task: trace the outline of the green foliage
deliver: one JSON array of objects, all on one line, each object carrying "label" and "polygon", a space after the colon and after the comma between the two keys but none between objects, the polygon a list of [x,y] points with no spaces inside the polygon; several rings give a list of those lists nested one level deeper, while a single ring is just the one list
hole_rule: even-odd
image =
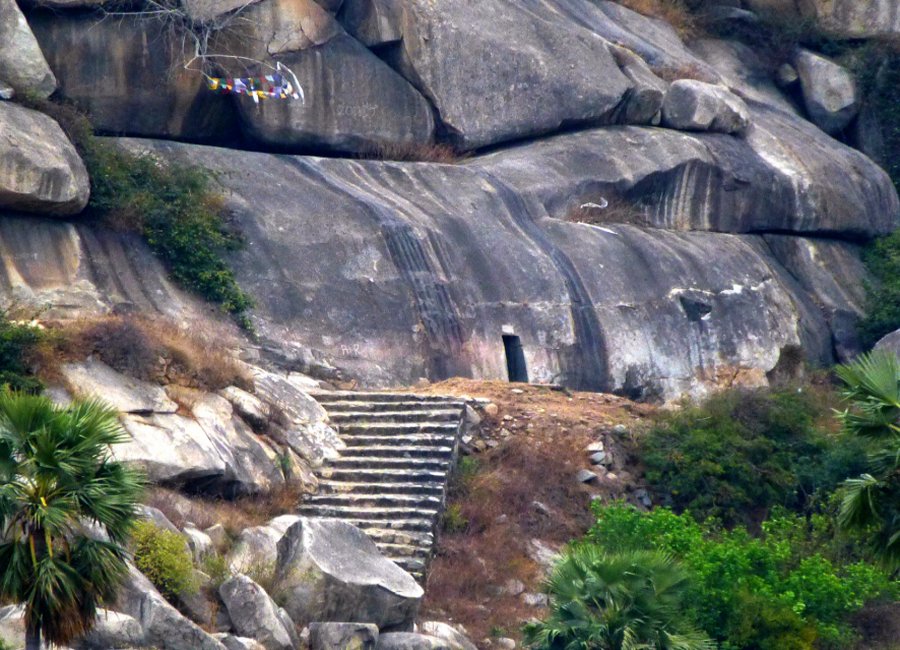
[{"label": "green foliage", "polygon": [[[142,488],[141,476],[111,458],[110,447],[128,438],[119,424],[117,411],[98,402],[77,402],[66,408],[57,407],[47,398],[4,391],[0,395],[0,532],[0,602],[24,602],[27,635],[32,643],[42,636],[54,645],[66,645],[92,628],[99,604],[112,601],[117,587],[127,573],[127,552],[123,547],[135,520],[135,507]],[[85,526],[88,521],[106,532],[107,540],[98,540]]]},{"label": "green foliage", "polygon": [[461,504],[455,503],[451,503],[445,510],[442,517],[442,526],[443,530],[449,533],[456,533],[463,532],[469,527],[469,521],[462,512]]},{"label": "green foliage", "polygon": [[772,506],[781,505],[797,509],[804,507],[817,490],[830,489],[860,465],[860,446],[854,443],[844,446],[829,444],[829,439],[816,428],[815,421],[824,411],[821,397],[808,390],[792,388],[779,390],[731,390],[714,395],[701,404],[688,406],[679,411],[665,415],[640,441],[640,450],[646,469],[646,478],[662,503],[669,499],[677,511],[688,510],[701,519],[711,516],[720,517],[727,525],[759,523]]},{"label": "green foliage", "polygon": [[839,521],[844,528],[863,531],[869,538],[872,549],[893,569],[900,568],[900,360],[893,353],[875,352],[868,355],[863,355],[851,364],[837,367],[836,372],[846,385],[845,397],[851,401],[853,408],[839,414],[846,432],[850,435],[870,441],[873,446],[868,456],[865,473],[845,481]]},{"label": "green foliage", "polygon": [[252,299],[240,289],[225,260],[225,255],[241,246],[242,240],[229,226],[223,200],[214,186],[212,174],[198,167],[163,163],[151,156],[135,154],[94,138],[89,120],[71,104],[26,97],[24,104],[50,115],[58,122],[79,150],[91,177],[91,197],[88,210],[114,228],[141,233],[178,283],[231,313],[246,330],[253,330],[246,313],[253,305]]},{"label": "green foliage", "polygon": [[227,252],[238,248],[242,242],[227,226],[223,201],[212,188],[212,178],[209,173],[197,167],[163,164],[150,155],[138,155],[95,141],[84,156],[92,181],[90,210],[115,227],[139,230],[170,271],[175,280],[231,313],[247,326],[246,311],[252,307],[252,301],[239,287],[223,256]]},{"label": "green foliage", "polygon": [[715,648],[710,639],[695,630],[684,613],[689,589],[686,571],[668,554],[658,551],[607,552],[596,545],[580,544],[568,549],[548,580],[547,587],[551,600],[551,614],[546,621],[528,624],[525,628],[525,642],[533,648],[544,650],[578,648],[596,648],[604,650],[702,650]]},{"label": "green foliage", "polygon": [[[868,246],[864,254],[864,261],[875,282],[867,285],[867,297],[866,316],[858,325],[863,345],[872,346],[882,337],[900,328],[900,229],[890,235],[878,239]],[[900,117],[896,128],[900,131]],[[900,148],[900,140],[896,145]],[[900,155],[897,163],[900,165]]]},{"label": "green foliage", "polygon": [[167,598],[171,599],[182,593],[194,593],[198,590],[193,574],[192,555],[184,537],[177,533],[162,529],[150,522],[143,521],[136,524],[132,540],[135,565],[157,588]]},{"label": "green foliage", "polygon": [[32,324],[13,322],[9,317],[8,313],[0,313],[0,385],[15,391],[30,393],[39,393],[43,388],[42,383],[32,375],[28,366],[28,357],[34,350],[43,338],[42,331]]},{"label": "green foliage", "polygon": [[779,508],[763,525],[762,535],[756,539],[741,526],[727,532],[711,522],[702,525],[686,513],[679,515],[664,507],[645,514],[622,504],[596,505],[597,522],[585,539],[602,551],[648,549],[671,554],[682,562],[692,580],[688,590],[688,614],[726,650],[803,650],[850,647],[854,634],[847,618],[870,600],[900,596],[900,583],[891,582],[886,572],[855,557],[837,561],[827,537],[830,532],[818,514],[809,520]]},{"label": "green foliage", "polygon": [[210,585],[213,589],[217,590],[222,583],[228,580],[231,576],[231,572],[227,560],[220,553],[210,553],[203,558],[202,563],[202,571],[210,577]]}]

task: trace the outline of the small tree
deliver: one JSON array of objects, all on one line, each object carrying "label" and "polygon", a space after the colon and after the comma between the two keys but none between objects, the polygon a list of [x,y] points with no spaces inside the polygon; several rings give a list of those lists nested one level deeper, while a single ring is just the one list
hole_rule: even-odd
[{"label": "small tree", "polygon": [[98,604],[113,599],[116,589],[127,572],[125,544],[136,516],[136,504],[143,485],[138,474],[110,458],[110,446],[126,439],[115,410],[96,401],[77,402],[68,408],[60,408],[44,397],[2,392],[0,396],[0,599],[25,603],[26,650],[40,649],[41,638],[61,646],[89,631],[93,624]]},{"label": "small tree", "polygon": [[844,481],[844,495],[838,519],[841,527],[863,531],[870,535],[870,544],[874,552],[893,570],[900,568],[900,360],[894,353],[875,352],[862,356],[854,362],[837,368],[837,373],[846,385],[844,396],[851,401],[853,407],[839,414],[846,433],[869,441],[873,447],[868,456],[868,471],[857,478]]},{"label": "small tree", "polygon": [[581,544],[570,549],[555,568],[547,584],[551,599],[551,614],[547,621],[527,624],[525,628],[525,643],[538,650],[565,650],[577,648],[594,648],[598,650],[712,650],[715,646],[711,640],[693,629],[687,620],[684,599],[688,585],[686,572],[667,554],[657,551],[636,551],[608,554],[595,545]]}]

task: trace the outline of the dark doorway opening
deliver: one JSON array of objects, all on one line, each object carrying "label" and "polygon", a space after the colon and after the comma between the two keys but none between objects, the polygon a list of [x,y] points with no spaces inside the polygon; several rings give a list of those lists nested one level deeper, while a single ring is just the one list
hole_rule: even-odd
[{"label": "dark doorway opening", "polygon": [[517,382],[528,383],[528,376],[524,353],[520,337],[513,335],[502,335],[506,357],[509,382]]}]

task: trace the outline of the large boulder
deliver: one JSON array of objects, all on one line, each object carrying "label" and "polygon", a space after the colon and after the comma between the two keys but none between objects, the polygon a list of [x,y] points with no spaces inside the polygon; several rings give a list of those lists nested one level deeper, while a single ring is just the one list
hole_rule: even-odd
[{"label": "large boulder", "polygon": [[[245,133],[257,145],[280,151],[294,151],[328,149],[346,152],[375,152],[382,145],[411,149],[429,144],[433,141],[434,123],[431,108],[423,96],[404,79],[358,41],[347,34],[334,17],[312,0],[264,0],[242,11],[242,28],[229,30],[215,44],[221,50],[272,64],[274,56],[292,72],[305,90],[305,100],[263,100],[258,103],[244,95],[236,99]],[[246,68],[229,64],[228,59],[222,59],[222,68],[231,76],[241,76]]]},{"label": "large boulder", "polygon": [[670,128],[692,131],[708,131],[739,135],[745,133],[750,124],[749,110],[744,102],[724,87],[688,79],[681,79],[672,83],[667,92],[663,106],[663,123]]},{"label": "large boulder", "polygon": [[[74,147],[58,124],[47,115],[7,102],[0,102],[0,133],[4,134],[0,142],[0,209],[6,208],[55,216],[67,216],[76,214],[84,208],[88,201],[90,189],[88,174]],[[0,17],[3,10],[0,6]]]},{"label": "large boulder", "polygon": [[98,613],[94,627],[79,646],[91,650],[107,650],[111,648],[117,648],[140,647],[143,641],[144,633],[140,623],[136,618],[114,611],[100,609]]},{"label": "large boulder", "polygon": [[287,612],[299,626],[314,622],[349,621],[375,624],[382,630],[411,629],[423,593],[422,589],[410,575],[394,563],[382,556],[372,540],[357,528],[342,520],[304,518],[290,527],[278,544],[278,559],[275,590],[280,594]]},{"label": "large boulder", "polygon": [[266,525],[246,528],[239,534],[226,558],[232,573],[274,573],[277,562],[278,552],[278,543],[290,527],[299,521],[300,517],[293,515],[283,515],[270,521]]},{"label": "large boulder", "polygon": [[7,82],[20,92],[33,94],[44,99],[56,90],[56,80],[23,14],[14,0],[0,0],[0,80]]},{"label": "large boulder", "polygon": [[225,646],[194,623],[183,616],[163,598],[147,578],[132,566],[124,583],[119,590],[114,609],[137,620],[143,632],[142,646],[159,648],[159,650],[226,650]]},{"label": "large boulder", "polygon": [[856,39],[871,38],[894,38],[900,34],[900,7],[896,0],[806,0],[799,2],[795,0],[745,0],[746,4],[756,11],[762,12],[779,23],[808,23],[836,38]]},{"label": "large boulder", "polygon": [[235,630],[239,635],[255,639],[268,650],[294,650],[292,639],[279,616],[277,606],[265,590],[245,575],[236,575],[223,583],[219,588],[219,594],[227,610]]},{"label": "large boulder", "polygon": [[62,13],[38,11],[29,16],[32,28],[59,82],[59,96],[73,102],[87,112],[94,127],[100,132],[202,141],[231,142],[238,132],[234,108],[229,99],[208,91],[197,60],[185,68],[194,56],[191,40],[162,21],[151,17],[123,16],[98,17],[90,13]]},{"label": "large boulder", "polygon": [[794,65],[798,72],[805,106],[812,121],[825,131],[832,134],[842,131],[858,113],[860,104],[860,97],[852,74],[840,65],[821,55],[801,49],[794,59]]},{"label": "large boulder", "polygon": [[419,629],[423,634],[441,639],[449,644],[452,650],[478,650],[473,642],[464,634],[454,627],[446,623],[433,621],[422,623]]},{"label": "large boulder", "polygon": [[558,15],[543,17],[524,5],[496,0],[446,0],[438,4],[429,0],[404,0],[401,70],[432,101],[449,136],[460,148],[472,149],[554,131],[567,124],[604,121],[615,108],[632,85],[619,69],[605,42],[577,23]]}]

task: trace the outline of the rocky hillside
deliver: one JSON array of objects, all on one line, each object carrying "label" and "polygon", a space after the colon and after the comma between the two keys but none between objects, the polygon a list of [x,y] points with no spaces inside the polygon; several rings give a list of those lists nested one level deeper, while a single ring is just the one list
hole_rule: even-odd
[{"label": "rocky hillside", "polygon": [[[265,0],[244,5],[218,0],[170,7],[163,18],[105,10],[102,2],[45,0],[36,5],[3,0],[0,76],[21,99],[48,96],[72,102],[89,115],[94,129],[125,148],[211,170],[245,246],[227,257],[240,285],[256,302],[251,315],[265,360],[308,372],[324,372],[371,387],[450,377],[507,378],[506,342],[520,343],[529,380],[664,400],[736,382],[758,384],[801,359],[826,365],[858,351],[855,326],[863,301],[858,244],[900,224],[900,202],[887,174],[853,145],[871,151],[872,123],[858,114],[865,99],[848,71],[815,51],[754,49],[742,41],[700,37],[685,43],[669,24],[605,0],[531,3],[405,0]],[[125,308],[191,320],[203,307],[175,289],[140,240],[99,230],[78,217],[89,196],[88,175],[54,120],[13,101],[0,102],[3,133],[0,173],[5,295],[67,318]],[[263,101],[210,93],[198,69],[235,74],[276,61],[290,65],[305,90],[306,101]],[[895,34],[897,7],[887,1],[861,12],[848,0],[814,14],[839,39]],[[725,26],[786,8],[761,0],[723,13]],[[186,29],[203,35],[211,45],[198,62]]]}]

